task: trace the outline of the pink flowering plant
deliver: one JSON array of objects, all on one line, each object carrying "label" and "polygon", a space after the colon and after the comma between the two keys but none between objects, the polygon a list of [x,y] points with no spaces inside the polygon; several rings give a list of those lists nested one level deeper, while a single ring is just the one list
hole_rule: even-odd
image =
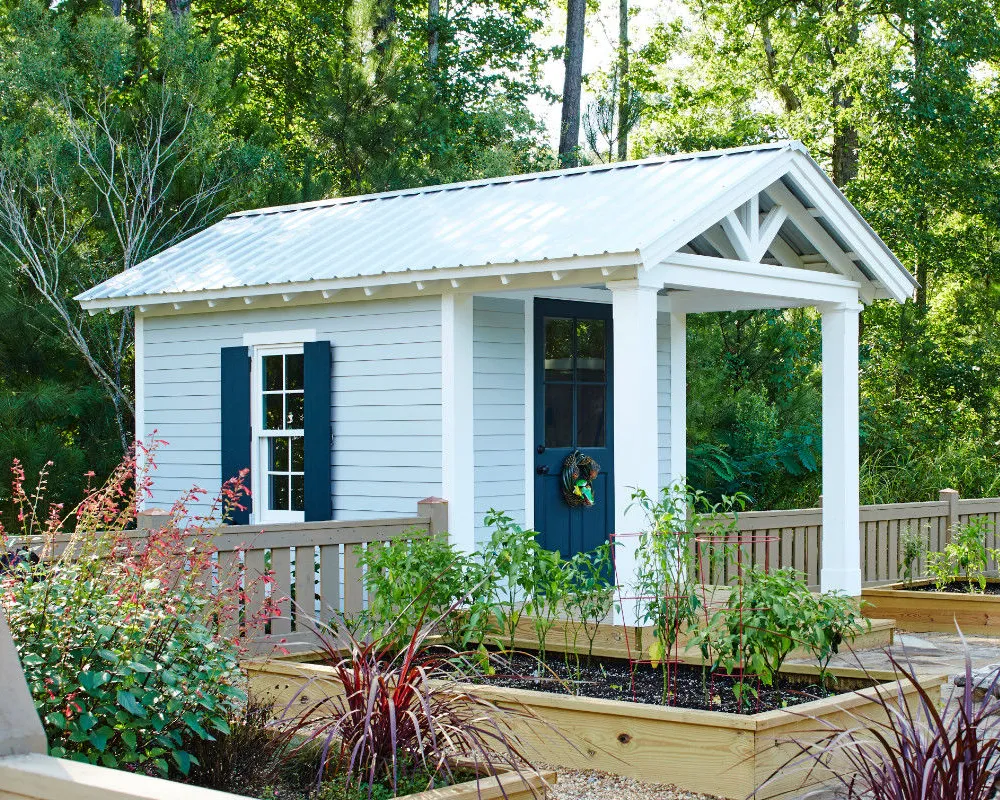
[{"label": "pink flowering plant", "polygon": [[[44,506],[46,471],[42,471],[36,489],[29,495],[20,463],[13,464],[12,500],[19,531],[0,530],[0,554],[8,554],[0,569],[0,598],[54,756],[166,774],[176,769],[185,774],[196,761],[186,746],[228,732],[228,721],[247,701],[240,667],[240,642],[277,612],[268,601],[257,615],[247,614],[247,594],[263,591],[271,577],[246,575],[238,556],[220,563],[213,540],[220,524],[245,498],[240,480],[229,481],[202,517],[188,512],[206,493],[195,487],[176,501],[162,524],[151,530],[132,530],[139,499],[149,497],[155,445],[139,443],[102,486],[90,489],[81,504],[67,513],[58,505]],[[137,478],[137,457],[144,465]]]}]

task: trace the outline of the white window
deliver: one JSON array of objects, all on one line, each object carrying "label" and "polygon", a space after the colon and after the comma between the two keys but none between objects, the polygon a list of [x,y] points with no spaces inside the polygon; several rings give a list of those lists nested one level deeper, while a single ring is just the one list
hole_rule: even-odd
[{"label": "white window", "polygon": [[304,480],[304,362],[302,344],[255,347],[251,379],[253,390],[253,442],[254,522],[303,522],[305,501]]}]

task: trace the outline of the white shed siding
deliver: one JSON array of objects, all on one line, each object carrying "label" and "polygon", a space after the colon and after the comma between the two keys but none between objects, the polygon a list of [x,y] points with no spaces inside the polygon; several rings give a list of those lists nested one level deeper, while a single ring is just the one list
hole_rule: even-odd
[{"label": "white shed siding", "polygon": [[441,339],[439,298],[434,297],[155,317],[146,317],[144,373],[146,392],[145,434],[154,431],[169,444],[158,453],[153,504],[167,506],[181,493],[195,484],[214,492],[220,483],[220,348],[243,345],[243,333],[315,328],[317,339],[330,339],[333,349],[333,485],[335,518],[360,519],[413,514],[417,500],[441,493]]},{"label": "white shed siding", "polygon": [[524,303],[520,300],[476,296],[473,307],[473,374],[476,542],[479,546],[489,535],[483,523],[484,514],[491,508],[507,511],[520,525],[525,521],[525,445],[524,441],[525,385]]},{"label": "white shed siding", "polygon": [[658,449],[659,483],[661,488],[671,485],[671,451],[670,432],[671,410],[671,388],[670,365],[671,361],[670,342],[671,337],[669,313],[661,311],[658,315],[657,324],[657,357],[658,433],[659,445]]}]

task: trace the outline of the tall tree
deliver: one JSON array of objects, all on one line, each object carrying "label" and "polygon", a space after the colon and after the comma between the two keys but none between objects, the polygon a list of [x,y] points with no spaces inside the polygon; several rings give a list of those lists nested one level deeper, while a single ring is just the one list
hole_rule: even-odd
[{"label": "tall tree", "polygon": [[585,38],[585,21],[587,6],[586,0],[567,0],[566,36],[563,56],[564,66],[564,75],[558,155],[561,162],[566,166],[576,166],[579,162],[579,146],[584,44]]},{"label": "tall tree", "polygon": [[618,107],[617,157],[620,162],[628,159],[628,136],[631,126],[629,125],[630,113],[629,103],[630,95],[629,66],[629,13],[628,0],[619,0],[619,23],[617,65],[618,82],[619,86]]}]

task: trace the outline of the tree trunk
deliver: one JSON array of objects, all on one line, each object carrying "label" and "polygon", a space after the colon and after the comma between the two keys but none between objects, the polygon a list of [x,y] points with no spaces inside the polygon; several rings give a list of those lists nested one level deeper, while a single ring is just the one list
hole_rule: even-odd
[{"label": "tree trunk", "polygon": [[628,136],[631,123],[629,108],[630,104],[629,73],[629,35],[628,0],[619,0],[619,42],[618,65],[618,118],[617,157],[620,162],[628,159]]},{"label": "tree trunk", "polygon": [[179,19],[190,12],[191,4],[191,0],[166,0],[167,6],[174,19]]},{"label": "tree trunk", "polygon": [[440,0],[428,0],[428,65],[433,68],[437,66],[439,53],[439,33],[437,29],[438,18],[440,13]]},{"label": "tree trunk", "polygon": [[844,120],[842,114],[853,105],[853,97],[845,94],[840,86],[834,86],[832,93],[832,102],[834,109],[834,127],[832,157],[833,182],[842,189],[857,176],[858,168],[859,138],[857,130],[853,125]]},{"label": "tree trunk", "polygon": [[122,13],[122,0],[108,0],[108,6],[111,13],[115,17],[120,17]]},{"label": "tree trunk", "polygon": [[760,21],[760,27],[766,59],[766,67],[769,79],[778,93],[786,112],[791,113],[797,111],[801,106],[801,102],[796,93],[787,82],[779,77],[777,54],[772,39],[769,19],[765,14]]},{"label": "tree trunk", "polygon": [[[834,183],[842,189],[857,176],[860,143],[857,129],[847,117],[854,103],[854,94],[846,78],[840,76],[832,86],[831,97],[833,132],[832,165]],[[839,38],[832,43],[828,43],[831,72],[836,75],[843,75],[842,61],[844,53],[856,49],[860,35],[860,31],[853,4],[845,8],[846,3],[838,2],[833,6],[837,16],[852,15],[852,19],[843,38]]]},{"label": "tree trunk", "polygon": [[576,166],[579,162],[578,153],[581,107],[582,73],[585,26],[586,0],[568,0],[567,23],[564,62],[565,70],[561,120],[560,139],[558,152],[560,160],[565,166]]}]

